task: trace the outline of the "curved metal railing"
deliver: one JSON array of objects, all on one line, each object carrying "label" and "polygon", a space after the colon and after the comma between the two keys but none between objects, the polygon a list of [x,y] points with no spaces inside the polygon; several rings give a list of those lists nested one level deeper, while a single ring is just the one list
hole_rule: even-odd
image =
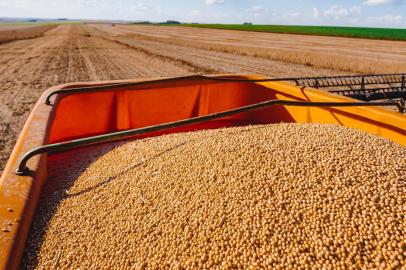
[{"label": "curved metal railing", "polygon": [[401,111],[402,107],[397,101],[371,102],[315,102],[299,101],[277,100],[271,100],[262,102],[229,110],[192,118],[151,126],[106,134],[64,142],[46,145],[35,148],[27,152],[22,158],[17,169],[16,174],[21,175],[29,175],[30,171],[26,163],[34,156],[45,153],[56,153],[65,151],[80,147],[114,141],[132,136],[145,134],[150,132],[159,131],[166,129],[174,128],[212,120],[245,112],[252,111],[276,105],[296,106],[305,107],[343,107],[366,106],[377,106],[392,105],[397,106]]}]

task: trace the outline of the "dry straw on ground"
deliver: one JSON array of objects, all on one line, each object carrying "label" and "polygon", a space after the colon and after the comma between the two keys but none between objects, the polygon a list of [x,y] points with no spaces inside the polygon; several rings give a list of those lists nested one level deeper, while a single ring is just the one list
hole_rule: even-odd
[{"label": "dry straw on ground", "polygon": [[361,56],[345,55],[333,51],[330,53],[323,53],[316,51],[299,51],[295,49],[283,48],[266,48],[238,45],[238,41],[236,45],[211,42],[203,42],[196,40],[173,38],[157,37],[140,34],[129,34],[125,37],[135,38],[182,46],[191,47],[208,50],[251,56],[297,64],[340,71],[341,72],[366,74],[387,73],[393,73],[404,72],[406,69],[406,64],[397,61],[395,62],[380,58],[374,59],[367,59]]},{"label": "dry straw on ground", "polygon": [[400,269],[405,262],[406,149],[392,142],[359,131],[332,125],[310,124],[277,124],[234,128],[171,135],[130,142],[122,145],[99,146],[52,157],[49,166],[51,170],[31,232],[23,260],[23,268],[100,269],[126,268],[143,269],[227,269],[231,268],[250,269],[376,269]]},{"label": "dry straw on ground", "polygon": [[57,25],[41,25],[37,26],[33,26],[19,27],[12,28],[14,27],[0,27],[0,44],[3,43],[12,41],[17,40],[27,39],[39,37],[40,36],[47,31],[55,27]]}]

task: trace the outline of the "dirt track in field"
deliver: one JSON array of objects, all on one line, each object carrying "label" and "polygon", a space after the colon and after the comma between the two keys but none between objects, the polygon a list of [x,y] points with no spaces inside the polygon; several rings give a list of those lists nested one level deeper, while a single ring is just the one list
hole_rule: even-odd
[{"label": "dirt track in field", "polygon": [[[178,28],[162,27],[147,28],[143,26],[105,25],[59,25],[37,38],[10,42],[0,45],[0,172],[4,166],[26,119],[35,102],[44,90],[51,86],[69,82],[126,79],[194,74],[237,73],[257,73],[272,77],[306,76],[342,74],[342,71],[274,60],[264,57],[224,51],[216,48],[210,49],[193,45],[193,40],[201,38],[207,43],[220,44],[229,42],[247,45],[243,34],[237,31],[233,35],[237,35],[241,38],[233,37],[230,31],[199,29],[188,29],[188,33]],[[269,42],[263,39],[262,34],[258,34],[258,42],[262,44]],[[182,42],[189,34],[192,44]],[[160,40],[164,35],[172,40]],[[224,32],[224,41],[218,40]],[[216,35],[212,35],[211,31],[215,31]],[[403,55],[403,51],[398,53]]]}]

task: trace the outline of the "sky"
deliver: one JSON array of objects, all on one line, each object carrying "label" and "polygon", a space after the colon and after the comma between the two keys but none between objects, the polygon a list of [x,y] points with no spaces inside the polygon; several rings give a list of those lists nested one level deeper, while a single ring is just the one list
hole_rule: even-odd
[{"label": "sky", "polygon": [[175,20],[186,22],[213,23],[236,23],[251,22],[256,24],[320,25],[362,26],[406,28],[406,0],[345,0],[341,1],[331,0],[278,0],[272,1],[258,0],[151,0],[0,0],[0,17],[29,17],[87,19],[138,20],[160,21]]}]

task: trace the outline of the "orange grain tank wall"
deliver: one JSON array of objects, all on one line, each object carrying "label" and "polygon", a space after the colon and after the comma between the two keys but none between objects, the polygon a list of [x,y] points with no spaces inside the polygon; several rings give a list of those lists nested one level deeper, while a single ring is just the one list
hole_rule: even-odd
[{"label": "orange grain tank wall", "polygon": [[[58,101],[58,105],[50,134],[50,142],[57,142],[80,137],[154,125],[208,114],[276,98],[275,93],[264,86],[248,83],[224,83],[202,82],[198,85],[181,85],[176,87],[162,87],[133,90],[109,91],[101,93],[91,93],[79,94],[65,97]],[[229,121],[251,121],[255,123],[268,123],[284,121],[294,121],[285,108],[279,106],[255,112],[244,113],[223,119]]]},{"label": "orange grain tank wall", "polygon": [[[45,105],[45,93],[36,104],[21,133],[0,180],[0,269],[18,269],[20,260],[43,183],[46,179],[47,167],[47,155],[37,156],[31,159],[28,165],[32,172],[30,176],[16,176],[14,172],[22,155],[31,149],[45,144],[133,128],[141,127],[203,115],[271,99],[318,101],[333,102],[354,100],[348,98],[335,96],[313,89],[303,89],[284,83],[275,83],[220,82],[198,77],[186,77],[163,82],[150,83],[141,85],[116,87],[105,91],[89,92],[72,95],[59,95],[53,102],[53,106]],[[286,122],[331,123],[355,128],[384,137],[406,146],[406,116],[375,107],[352,107],[330,108],[274,106],[259,111],[244,113],[209,122],[154,133],[147,136],[154,136],[164,133],[249,124]],[[117,83],[115,82],[71,84],[51,88],[48,92],[52,90],[84,86]],[[227,78],[258,79],[258,76],[227,75]]]},{"label": "orange grain tank wall", "polygon": [[[322,91],[312,89],[304,90],[285,83],[261,83],[217,82],[201,80],[198,83],[186,80],[177,82],[175,86],[170,83],[163,83],[156,85],[124,88],[119,90],[71,95],[57,100],[55,115],[50,132],[49,143],[111,132],[154,125],[208,114],[272,99],[312,101],[351,101],[352,99],[328,94]],[[221,119],[230,122],[253,123],[302,122],[333,123],[363,130],[391,139],[405,146],[405,116],[379,108],[367,107],[343,107],[339,108],[275,106],[253,112],[244,113]],[[194,128],[202,127],[198,125]]]}]

